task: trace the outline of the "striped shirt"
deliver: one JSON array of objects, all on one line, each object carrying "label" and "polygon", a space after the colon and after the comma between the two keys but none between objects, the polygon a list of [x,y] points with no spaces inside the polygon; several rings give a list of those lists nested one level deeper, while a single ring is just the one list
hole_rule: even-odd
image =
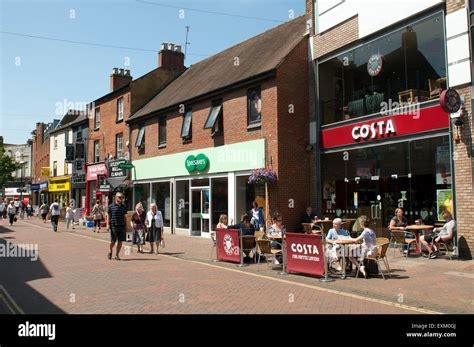
[{"label": "striped shirt", "polygon": [[113,203],[109,205],[108,210],[110,221],[110,226],[125,226],[125,215],[127,214],[127,210],[126,205]]}]

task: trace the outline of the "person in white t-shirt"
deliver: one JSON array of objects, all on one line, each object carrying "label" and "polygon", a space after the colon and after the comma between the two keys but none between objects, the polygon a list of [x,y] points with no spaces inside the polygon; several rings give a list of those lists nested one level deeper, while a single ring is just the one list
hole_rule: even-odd
[{"label": "person in white t-shirt", "polygon": [[57,232],[60,213],[60,206],[57,200],[54,200],[50,207],[51,215],[51,223],[53,227],[54,232]]}]

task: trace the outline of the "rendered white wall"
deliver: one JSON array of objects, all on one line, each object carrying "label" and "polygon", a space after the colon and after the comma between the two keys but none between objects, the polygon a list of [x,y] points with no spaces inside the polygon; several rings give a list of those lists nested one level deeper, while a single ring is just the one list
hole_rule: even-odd
[{"label": "rendered white wall", "polygon": [[372,34],[389,26],[434,6],[443,3],[443,0],[399,0],[395,1],[379,0],[347,0],[343,1],[329,0],[316,0],[317,4],[317,9],[316,14],[321,13],[322,15],[316,18],[317,27],[321,33],[356,15],[359,17],[359,39]]},{"label": "rendered white wall", "polygon": [[464,7],[446,16],[446,27],[447,49],[448,79],[449,87],[453,87],[469,83],[471,82],[471,70],[468,28],[467,11]]}]

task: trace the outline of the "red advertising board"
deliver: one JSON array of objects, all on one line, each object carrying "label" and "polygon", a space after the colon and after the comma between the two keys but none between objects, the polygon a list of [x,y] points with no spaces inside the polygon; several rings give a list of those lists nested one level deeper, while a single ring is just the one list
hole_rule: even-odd
[{"label": "red advertising board", "polygon": [[240,263],[240,247],[239,230],[235,229],[217,229],[216,233],[217,247],[217,256],[218,260],[228,261],[233,262]]},{"label": "red advertising board", "polygon": [[322,239],[321,235],[314,235],[290,233],[286,233],[287,265],[287,272],[293,272],[304,273],[306,274],[324,276],[324,257],[322,245]]},{"label": "red advertising board", "polygon": [[360,143],[367,143],[407,135],[449,128],[449,115],[439,105],[416,110],[407,114],[398,114],[385,117],[382,117],[323,130],[321,133],[321,148],[324,149]]}]

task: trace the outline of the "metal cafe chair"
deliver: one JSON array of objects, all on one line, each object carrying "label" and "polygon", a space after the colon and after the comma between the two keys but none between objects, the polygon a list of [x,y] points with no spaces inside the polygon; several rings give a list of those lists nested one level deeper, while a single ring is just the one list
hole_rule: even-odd
[{"label": "metal cafe chair", "polygon": [[410,252],[411,245],[416,245],[416,239],[413,235],[413,238],[406,238],[405,236],[406,234],[410,234],[414,235],[412,233],[401,230],[391,230],[392,235],[393,239],[394,240],[396,245],[399,244],[401,248],[403,245],[407,245],[407,248],[406,259],[408,258],[409,250]]},{"label": "metal cafe chair", "polygon": [[[242,238],[242,244],[241,249],[243,253],[247,253],[246,252],[250,253],[250,251],[254,250],[255,246],[255,236],[247,235],[243,235]],[[253,258],[256,259],[255,253],[257,252],[255,251]]]},{"label": "metal cafe chair", "polygon": [[270,257],[268,256],[271,256],[271,262],[274,263],[275,258],[277,254],[282,254],[282,250],[280,249],[272,249],[271,246],[271,241],[269,240],[258,240],[256,241],[258,250],[259,250],[258,255],[257,267],[257,271],[259,271],[259,267],[260,261],[261,256],[264,255],[266,259],[267,265],[267,266],[270,265]]}]

